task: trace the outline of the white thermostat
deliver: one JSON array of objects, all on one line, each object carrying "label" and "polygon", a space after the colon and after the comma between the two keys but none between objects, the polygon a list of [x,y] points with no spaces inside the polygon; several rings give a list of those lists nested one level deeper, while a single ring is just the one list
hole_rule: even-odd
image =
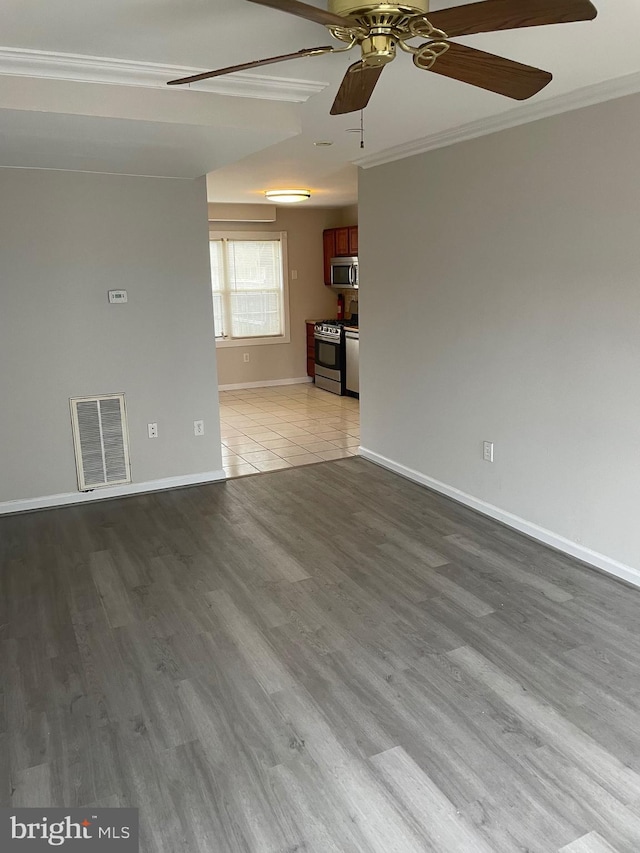
[{"label": "white thermostat", "polygon": [[127,290],[110,290],[108,293],[109,303],[114,304],[121,303],[125,303],[128,301],[127,294]]}]

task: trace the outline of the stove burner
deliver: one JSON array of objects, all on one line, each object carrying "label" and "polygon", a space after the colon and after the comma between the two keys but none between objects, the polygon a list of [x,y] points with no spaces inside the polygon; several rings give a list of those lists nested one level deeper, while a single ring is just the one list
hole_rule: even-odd
[{"label": "stove burner", "polygon": [[322,320],[316,322],[316,325],[320,325],[338,327],[346,327],[353,326],[356,324],[352,320],[340,319],[342,320],[332,319]]}]

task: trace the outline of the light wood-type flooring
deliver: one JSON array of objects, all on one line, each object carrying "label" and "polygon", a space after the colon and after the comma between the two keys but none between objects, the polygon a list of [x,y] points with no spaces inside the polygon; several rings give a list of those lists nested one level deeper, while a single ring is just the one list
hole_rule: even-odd
[{"label": "light wood-type flooring", "polygon": [[640,844],[640,593],[362,459],[356,457],[193,488],[0,519],[0,806],[134,806],[140,809],[143,853],[638,853]]}]

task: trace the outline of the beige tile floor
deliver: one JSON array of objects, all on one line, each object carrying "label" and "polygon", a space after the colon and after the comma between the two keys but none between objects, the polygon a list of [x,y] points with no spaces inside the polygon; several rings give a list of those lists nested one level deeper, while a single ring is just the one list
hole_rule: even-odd
[{"label": "beige tile floor", "polygon": [[340,397],[317,388],[312,384],[293,385],[220,392],[220,404],[223,465],[228,477],[234,477],[347,457],[357,454],[360,441],[359,400],[349,397]]}]

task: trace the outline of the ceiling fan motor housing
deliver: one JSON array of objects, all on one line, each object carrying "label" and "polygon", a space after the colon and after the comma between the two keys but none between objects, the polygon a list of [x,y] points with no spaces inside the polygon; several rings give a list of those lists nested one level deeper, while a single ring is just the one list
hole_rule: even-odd
[{"label": "ceiling fan motor housing", "polygon": [[396,43],[393,37],[384,33],[372,33],[360,43],[362,58],[364,64],[370,66],[381,66],[386,64],[394,59],[396,54]]},{"label": "ceiling fan motor housing", "polygon": [[[362,0],[329,0],[329,9],[336,14],[355,19],[367,33],[366,37],[358,39],[361,49],[363,62],[368,66],[379,67],[392,61],[396,54],[397,29],[404,29],[408,20],[415,15],[424,15],[428,12],[429,0],[415,0],[410,4],[380,3],[367,3]],[[343,32],[333,32],[340,38],[346,41],[351,37],[347,29]]]},{"label": "ceiling fan motor housing", "polygon": [[[365,20],[370,26],[379,23],[386,23],[386,19],[390,21],[396,18],[400,19],[410,16],[427,14],[429,10],[429,0],[414,0],[410,3],[368,3],[361,0],[329,0],[329,11],[342,16]],[[395,25],[390,23],[387,25]]]}]

